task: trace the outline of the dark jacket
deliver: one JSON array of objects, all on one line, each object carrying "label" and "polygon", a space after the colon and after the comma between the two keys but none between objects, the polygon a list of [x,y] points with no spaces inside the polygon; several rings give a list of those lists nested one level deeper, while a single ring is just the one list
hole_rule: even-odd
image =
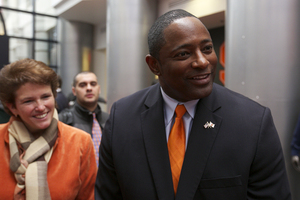
[{"label": "dark jacket", "polygon": [[292,156],[296,156],[295,155],[299,156],[300,152],[300,114],[298,120],[298,121],[293,134],[293,137],[291,145],[291,152]]},{"label": "dark jacket", "polygon": [[10,117],[11,116],[7,113],[6,113],[2,104],[2,102],[0,102],[0,124],[5,123],[7,123],[9,121]]},{"label": "dark jacket", "polygon": [[[74,106],[68,109],[64,109],[63,111],[59,113],[59,120],[67,124],[85,131],[90,134],[92,135],[93,116],[91,112],[81,106],[76,102],[75,102]],[[96,117],[99,123],[102,130],[103,130],[105,123],[109,116],[109,114],[105,112],[101,111],[101,107],[98,105],[94,112],[96,113]]]},{"label": "dark jacket", "polygon": [[[198,101],[195,112],[181,173],[176,198],[174,194],[167,144],[164,119],[163,100],[159,85],[157,84],[118,101],[113,104],[110,115],[103,132],[100,148],[99,165],[96,183],[95,194],[95,200],[109,199],[138,200],[196,200],[200,199],[215,200],[267,199],[280,200],[290,200],[291,196],[281,144],[269,109],[243,96],[214,83],[212,94]],[[208,121],[215,124],[214,128],[205,128],[204,126]]]},{"label": "dark jacket", "polygon": [[58,90],[56,98],[57,105],[57,109],[58,113],[59,113],[66,108],[70,107],[69,106],[69,104],[68,100],[63,93],[59,90]]}]

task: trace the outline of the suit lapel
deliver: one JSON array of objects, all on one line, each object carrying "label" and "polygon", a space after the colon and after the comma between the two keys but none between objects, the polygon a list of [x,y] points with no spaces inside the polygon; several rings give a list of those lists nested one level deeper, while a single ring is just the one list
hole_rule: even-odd
[{"label": "suit lapel", "polygon": [[[177,192],[176,199],[193,199],[200,182],[202,175],[204,170],[212,148],[220,126],[222,121],[222,118],[213,113],[220,107],[217,100],[214,90],[210,96],[200,100],[198,103],[190,135],[181,174]],[[204,128],[204,124],[210,121],[215,124],[215,128]]]},{"label": "suit lapel", "polygon": [[174,193],[172,181],[172,177],[170,167],[167,145],[165,130],[164,118],[163,107],[163,100],[160,91],[159,85],[156,85],[149,93],[148,97],[145,102],[145,105],[149,108],[141,114],[142,128],[147,157],[155,186],[157,193],[158,199],[174,199]]}]

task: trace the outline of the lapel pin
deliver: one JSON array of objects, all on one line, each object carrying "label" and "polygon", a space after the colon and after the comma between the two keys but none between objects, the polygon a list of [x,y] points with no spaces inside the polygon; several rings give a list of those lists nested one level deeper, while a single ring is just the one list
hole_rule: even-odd
[{"label": "lapel pin", "polygon": [[204,126],[205,129],[210,128],[214,128],[215,126],[215,124],[210,121],[211,122],[206,122]]}]

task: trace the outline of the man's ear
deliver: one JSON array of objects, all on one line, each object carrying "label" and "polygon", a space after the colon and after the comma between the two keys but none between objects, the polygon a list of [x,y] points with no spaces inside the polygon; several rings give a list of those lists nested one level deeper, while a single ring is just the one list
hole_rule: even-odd
[{"label": "man's ear", "polygon": [[76,93],[75,88],[76,87],[72,86],[72,92],[75,97],[76,95]]},{"label": "man's ear", "polygon": [[160,76],[160,71],[159,64],[158,60],[149,54],[148,54],[145,59],[147,64],[148,64],[149,69],[155,74],[155,75]]}]

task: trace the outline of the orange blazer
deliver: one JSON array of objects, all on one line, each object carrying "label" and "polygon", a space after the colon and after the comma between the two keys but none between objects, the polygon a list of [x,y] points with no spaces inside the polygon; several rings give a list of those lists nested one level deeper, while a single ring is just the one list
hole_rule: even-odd
[{"label": "orange blazer", "polygon": [[[89,134],[79,129],[72,127],[61,122],[58,122],[58,138],[56,142],[52,156],[48,164],[48,173],[47,171],[49,189],[52,199],[59,200],[89,199],[90,200],[94,199],[94,187],[97,170],[94,149],[91,137]],[[0,125],[0,150],[1,154],[0,161],[0,199],[12,200],[14,191],[16,185],[16,181],[14,177],[14,173],[9,168],[10,157],[8,133],[8,129],[10,122]]]}]

